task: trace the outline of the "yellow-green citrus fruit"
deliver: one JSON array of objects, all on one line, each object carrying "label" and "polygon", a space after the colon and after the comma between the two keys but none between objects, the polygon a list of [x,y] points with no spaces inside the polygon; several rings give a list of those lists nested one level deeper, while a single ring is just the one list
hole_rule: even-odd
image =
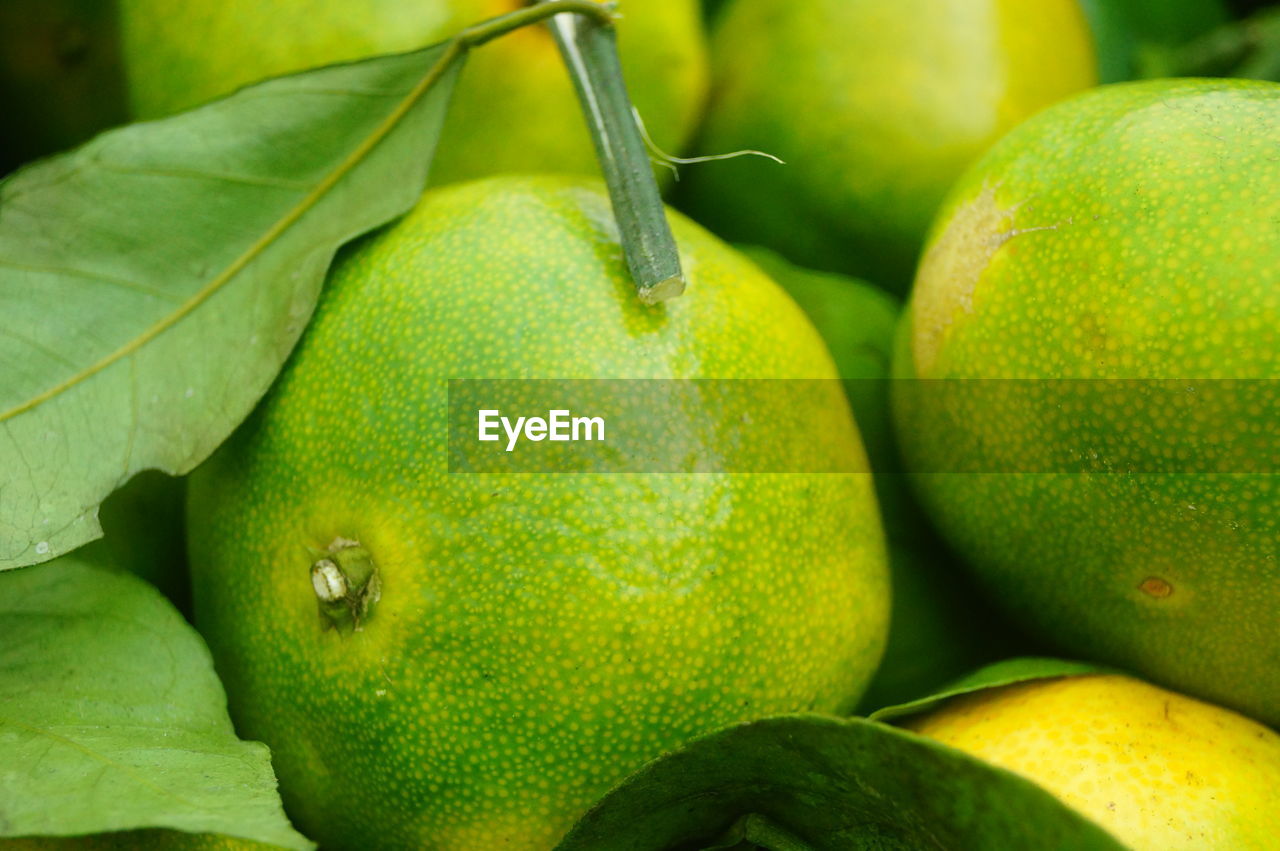
[{"label": "yellow-green citrus fruit", "polygon": [[[121,22],[128,89],[134,115],[148,119],[180,111],[264,78],[316,66],[416,48],[444,40],[470,24],[524,7],[523,0],[199,0],[177,4],[158,0],[121,0]],[[543,26],[522,29],[472,51],[457,86],[431,172],[436,184],[491,174],[524,170],[597,174],[592,144],[574,91],[551,33]],[[679,152],[702,111],[708,76],[705,42],[697,0],[627,0],[620,5],[619,48],[628,89],[654,141],[666,151]]]},{"label": "yellow-green citrus fruit", "polygon": [[864,276],[881,286],[904,291],[930,221],[949,186],[963,169],[1005,131],[1041,107],[1096,83],[1095,59],[1086,21],[1075,0],[813,0],[732,0],[718,17],[712,45],[712,98],[698,153],[759,149],[782,158],[786,166],[751,156],[689,167],[681,201],[698,219],[726,238],[770,246],[801,265]]},{"label": "yellow-green citrus fruit", "polygon": [[[893,448],[887,389],[894,335],[901,309],[901,300],[866,282],[844,275],[803,268],[791,263],[774,251],[758,246],[738,246],[742,251],[788,293],[805,312],[826,343],[845,386],[861,437],[870,457],[872,469],[889,469]],[[881,492],[882,509],[886,494]]]},{"label": "yellow-green citrus fruit", "polygon": [[1280,787],[1280,736],[1239,714],[1121,675],[1087,675],[1025,682],[954,698],[929,714],[908,720],[904,726],[1029,778],[1098,823],[1135,851],[1264,851],[1275,848],[1280,834],[1280,812],[1275,793]]},{"label": "yellow-green citrus fruit", "polygon": [[[288,810],[301,830],[328,848],[548,849],[609,786],[653,756],[723,724],[794,710],[848,711],[866,684],[883,647],[888,609],[885,552],[870,479],[865,474],[600,472],[470,474],[448,471],[446,420],[450,378],[826,378],[806,426],[763,395],[758,411],[726,410],[715,401],[673,415],[691,436],[713,435],[690,452],[740,469],[744,452],[777,453],[771,467],[833,457],[865,470],[863,451],[823,343],[797,307],[751,263],[685,219],[672,215],[689,284],[685,295],[655,307],[641,305],[625,270],[608,202],[594,185],[566,177],[493,178],[435,190],[406,218],[340,257],[300,346],[257,412],[190,480],[188,516],[197,624],[208,638],[241,734],[269,744]],[[310,573],[313,562],[337,540],[358,542],[378,572],[381,596],[359,631],[324,630]],[[749,416],[759,437],[743,444],[720,426]]]},{"label": "yellow-green citrus fruit", "polygon": [[1104,87],[1050,109],[1010,134],[961,180],[942,211],[921,264],[895,359],[895,375],[933,381],[895,382],[898,435],[928,510],[1005,608],[1073,654],[1116,664],[1167,686],[1244,712],[1269,724],[1280,724],[1280,523],[1273,429],[1280,367],[1280,193],[1275,141],[1280,135],[1280,85],[1256,82],[1164,80]]},{"label": "yellow-green citrus fruit", "polygon": [[1027,643],[982,598],[968,576],[955,569],[955,556],[944,547],[911,493],[900,466],[892,433],[888,381],[895,329],[899,320],[900,304],[892,295],[863,281],[836,273],[826,273],[795,266],[768,249],[752,246],[740,249],[786,290],[809,317],[826,342],[843,382],[868,456],[888,545],[893,594],[889,636],[881,663],[858,708],[868,711],[918,698],[974,669],[1003,657],[1028,651]]}]

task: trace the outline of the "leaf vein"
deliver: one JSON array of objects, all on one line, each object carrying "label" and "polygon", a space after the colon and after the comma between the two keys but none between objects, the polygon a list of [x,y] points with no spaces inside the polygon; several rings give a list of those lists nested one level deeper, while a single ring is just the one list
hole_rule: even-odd
[{"label": "leaf vein", "polygon": [[304,197],[252,244],[223,271],[216,275],[184,302],[173,312],[118,349],[50,388],[0,414],[0,422],[5,422],[58,396],[121,360],[182,320],[238,275],[248,264],[315,205],[380,142],[394,130],[409,111],[460,56],[465,55],[467,47],[456,40],[449,43],[429,69],[389,115]]},{"label": "leaf vein", "polygon": [[0,717],[0,726],[8,724],[27,731],[38,736],[43,736],[51,740],[50,750],[56,742],[78,751],[86,756],[103,764],[103,768],[108,767],[116,769],[142,786],[151,788],[162,797],[176,801],[189,808],[198,809],[193,802],[146,778],[128,766],[90,748],[84,746],[74,740],[57,734],[50,730],[27,724],[16,719]]},{"label": "leaf vein", "polygon": [[113,285],[123,289],[128,289],[175,304],[180,303],[180,299],[173,294],[162,289],[151,287],[139,282],[107,275],[101,273],[66,267],[45,266],[26,264],[0,257],[0,267],[4,267],[37,273],[81,278]]},{"label": "leaf vein", "polygon": [[62,354],[36,339],[20,333],[11,327],[0,326],[0,333],[47,356],[51,359],[73,370],[77,368],[77,364],[67,358]]},{"label": "leaf vein", "polygon": [[257,175],[251,175],[175,168],[169,169],[161,168],[129,166],[99,159],[97,166],[103,170],[125,175],[201,180],[209,180],[269,188],[278,188],[301,192],[305,192],[312,188],[311,184],[301,181]]}]

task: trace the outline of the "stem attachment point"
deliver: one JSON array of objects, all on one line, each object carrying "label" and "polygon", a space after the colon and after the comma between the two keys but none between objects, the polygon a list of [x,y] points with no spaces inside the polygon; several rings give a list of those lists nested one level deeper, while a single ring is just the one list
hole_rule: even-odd
[{"label": "stem attachment point", "polygon": [[380,598],[380,580],[377,568],[369,552],[358,541],[339,537],[330,544],[326,552],[312,564],[310,571],[312,587],[317,600],[322,629],[337,629],[340,633],[361,631],[363,622],[371,617],[374,606]]}]

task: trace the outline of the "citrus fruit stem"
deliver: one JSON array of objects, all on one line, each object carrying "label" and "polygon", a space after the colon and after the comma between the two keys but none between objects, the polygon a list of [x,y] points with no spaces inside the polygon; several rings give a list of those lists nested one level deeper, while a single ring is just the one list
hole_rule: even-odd
[{"label": "citrus fruit stem", "polygon": [[685,287],[680,262],[648,156],[624,82],[617,52],[613,6],[586,0],[542,0],[530,6],[482,22],[462,30],[450,42],[424,81],[424,90],[475,47],[530,24],[548,21],[578,92],[618,224],[623,250],[640,301],[651,305],[679,295]]},{"label": "citrus fruit stem", "polygon": [[[624,83],[612,20],[575,14],[557,16],[547,22],[558,44],[581,103],[620,232],[624,254],[641,302],[654,304],[682,294],[685,282],[648,153]],[[544,7],[560,3],[544,1]]]}]

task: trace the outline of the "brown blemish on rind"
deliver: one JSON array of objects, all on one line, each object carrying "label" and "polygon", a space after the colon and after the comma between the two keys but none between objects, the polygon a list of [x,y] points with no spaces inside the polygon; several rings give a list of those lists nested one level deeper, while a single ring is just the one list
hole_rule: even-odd
[{"label": "brown blemish on rind", "polygon": [[1138,586],[1139,590],[1152,597],[1158,599],[1163,599],[1172,595],[1174,591],[1173,587],[1170,583],[1163,579],[1155,576],[1151,576],[1144,579]]}]

